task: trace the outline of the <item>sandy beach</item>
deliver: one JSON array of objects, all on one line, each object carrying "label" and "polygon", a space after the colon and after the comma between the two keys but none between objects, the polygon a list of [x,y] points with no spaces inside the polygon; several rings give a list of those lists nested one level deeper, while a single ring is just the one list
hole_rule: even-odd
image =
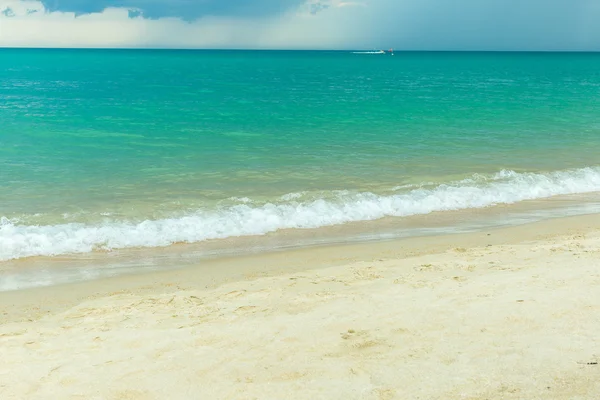
[{"label": "sandy beach", "polygon": [[37,289],[0,293],[0,399],[483,399],[600,399],[600,216],[594,215],[552,220],[529,225],[476,233],[296,250],[215,261],[197,267]]}]

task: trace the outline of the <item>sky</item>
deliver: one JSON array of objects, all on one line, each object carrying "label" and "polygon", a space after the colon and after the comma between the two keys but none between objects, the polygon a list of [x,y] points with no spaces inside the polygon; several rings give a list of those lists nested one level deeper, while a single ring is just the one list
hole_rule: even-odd
[{"label": "sky", "polygon": [[600,0],[40,0],[0,0],[0,47],[116,47],[296,49],[383,49],[394,48],[398,50],[479,50],[600,51]]}]

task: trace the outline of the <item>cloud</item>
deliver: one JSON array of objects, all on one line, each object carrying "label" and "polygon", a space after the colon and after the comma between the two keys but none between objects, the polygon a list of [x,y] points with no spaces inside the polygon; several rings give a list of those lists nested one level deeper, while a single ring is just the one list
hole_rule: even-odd
[{"label": "cloud", "polygon": [[360,15],[352,11],[352,7],[340,7],[337,1],[330,2],[329,7],[318,12],[311,8],[312,2],[280,14],[259,16],[206,16],[190,22],[172,16],[153,19],[144,18],[140,10],[129,8],[105,8],[102,12],[79,15],[74,12],[50,11],[39,1],[18,1],[0,3],[0,11],[4,10],[6,15],[0,15],[0,46],[19,47],[137,47],[230,48],[322,48],[343,47],[350,36],[360,41],[352,32],[353,22]]},{"label": "cloud", "polygon": [[279,14],[303,4],[305,0],[175,0],[41,0],[47,11],[72,12],[78,14],[98,13],[108,8],[131,8],[140,10],[147,18],[174,17],[186,20],[192,20],[208,16],[261,16]]},{"label": "cloud", "polygon": [[47,0],[41,1],[0,0],[0,46],[82,47],[251,48],[327,48],[350,49],[393,48],[415,50],[600,50],[600,0],[462,0],[364,0],[360,1],[338,0],[230,0],[100,0],[96,3],[86,0]]}]

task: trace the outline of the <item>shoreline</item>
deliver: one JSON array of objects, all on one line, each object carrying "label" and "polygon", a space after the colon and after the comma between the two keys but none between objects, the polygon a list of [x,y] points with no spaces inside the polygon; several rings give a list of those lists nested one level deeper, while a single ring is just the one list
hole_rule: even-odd
[{"label": "shoreline", "polygon": [[384,240],[317,245],[201,260],[195,264],[146,272],[139,272],[83,281],[0,292],[0,323],[4,323],[16,317],[35,319],[76,304],[87,299],[105,296],[111,293],[167,293],[182,289],[214,288],[226,283],[257,277],[275,276],[311,270],[315,270],[357,262],[379,260],[398,260],[425,255],[442,253],[453,248],[466,248],[515,244],[578,232],[588,232],[600,227],[600,213],[564,217],[560,217],[513,226],[493,228],[476,232],[421,236]]},{"label": "shoreline", "polygon": [[473,234],[523,225],[549,220],[600,213],[600,192],[593,195],[579,196],[555,196],[547,199],[527,201],[508,205],[497,205],[489,208],[445,211],[406,217],[386,217],[381,219],[305,229],[282,229],[262,235],[246,235],[188,243],[176,243],[162,247],[147,247],[119,248],[108,251],[98,250],[87,253],[78,253],[49,256],[24,257],[0,262],[0,293],[10,291],[104,279],[133,274],[146,274],[150,271],[161,271],[176,268],[187,268],[221,259],[226,260],[287,251],[392,241],[400,241],[447,235]]}]

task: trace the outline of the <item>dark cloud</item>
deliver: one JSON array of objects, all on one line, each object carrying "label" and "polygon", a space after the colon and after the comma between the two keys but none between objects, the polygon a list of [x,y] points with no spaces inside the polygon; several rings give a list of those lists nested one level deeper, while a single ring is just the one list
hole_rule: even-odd
[{"label": "dark cloud", "polygon": [[44,6],[50,11],[56,11],[73,12],[79,15],[83,14],[99,12],[109,7],[138,8],[146,18],[175,17],[187,20],[193,20],[205,16],[254,16],[271,15],[283,12],[293,7],[297,7],[305,1],[301,0],[42,0]]}]

